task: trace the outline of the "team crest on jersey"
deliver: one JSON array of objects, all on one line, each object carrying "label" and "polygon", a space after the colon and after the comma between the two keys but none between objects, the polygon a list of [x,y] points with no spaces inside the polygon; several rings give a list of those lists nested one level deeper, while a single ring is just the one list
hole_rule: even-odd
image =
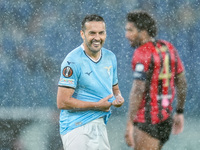
[{"label": "team crest on jersey", "polygon": [[109,67],[104,67],[107,71],[107,72],[110,76],[110,69],[113,67],[111,66],[107,66]]},{"label": "team crest on jersey", "polygon": [[66,66],[63,70],[62,72],[63,76],[67,78],[72,76],[73,72],[72,68],[68,66]]}]

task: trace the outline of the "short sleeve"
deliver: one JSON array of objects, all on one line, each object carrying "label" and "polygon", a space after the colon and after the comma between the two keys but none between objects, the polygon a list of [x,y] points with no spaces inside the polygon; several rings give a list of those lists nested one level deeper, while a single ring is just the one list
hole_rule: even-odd
[{"label": "short sleeve", "polygon": [[61,69],[60,78],[58,84],[58,86],[62,86],[67,87],[76,88],[79,74],[80,70],[78,69],[78,65],[80,65],[76,62],[75,62],[73,58],[67,57],[66,57],[61,65]]},{"label": "short sleeve", "polygon": [[177,51],[175,50],[176,64],[176,75],[182,73],[184,70],[184,66],[181,60]]},{"label": "short sleeve", "polygon": [[133,75],[134,79],[143,80],[147,79],[146,78],[146,74],[148,70],[150,61],[151,59],[151,55],[149,53],[145,53],[145,51],[140,49],[141,50],[136,50],[134,53],[133,57],[132,62]]}]

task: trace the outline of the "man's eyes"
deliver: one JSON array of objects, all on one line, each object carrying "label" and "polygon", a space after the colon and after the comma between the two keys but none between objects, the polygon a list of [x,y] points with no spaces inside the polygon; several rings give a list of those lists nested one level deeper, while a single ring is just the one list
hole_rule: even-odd
[{"label": "man's eyes", "polygon": [[98,34],[102,35],[106,32],[103,31]]},{"label": "man's eyes", "polygon": [[[89,32],[90,35],[93,35],[98,34],[96,32]],[[106,33],[103,31],[101,32],[99,32],[99,35],[102,35]]]},{"label": "man's eyes", "polygon": [[94,34],[96,33],[94,32],[89,32],[89,34],[93,35]]}]

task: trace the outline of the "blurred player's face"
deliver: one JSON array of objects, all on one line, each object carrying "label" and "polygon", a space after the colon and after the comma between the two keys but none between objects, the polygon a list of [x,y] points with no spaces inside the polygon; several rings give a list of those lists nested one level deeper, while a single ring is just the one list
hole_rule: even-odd
[{"label": "blurred player's face", "polygon": [[106,37],[106,30],[105,23],[101,21],[89,21],[91,22],[86,22],[85,25],[85,31],[82,31],[81,29],[81,36],[83,39],[86,52],[88,50],[93,53],[96,53],[100,51],[105,41]]},{"label": "blurred player's face", "polygon": [[136,47],[137,47],[141,45],[141,32],[139,31],[138,30],[134,25],[135,24],[131,22],[127,22],[125,29],[126,31],[126,35],[125,35],[126,37],[129,41],[131,46],[135,48]]}]

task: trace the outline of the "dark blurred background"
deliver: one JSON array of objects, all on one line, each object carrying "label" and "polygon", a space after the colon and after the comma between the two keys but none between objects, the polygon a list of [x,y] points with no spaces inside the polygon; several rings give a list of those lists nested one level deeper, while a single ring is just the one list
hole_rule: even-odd
[{"label": "dark blurred background", "polygon": [[[126,116],[128,105],[128,98],[132,81],[131,58],[134,51],[125,38],[125,17],[128,12],[137,9],[142,9],[152,13],[158,24],[159,33],[156,39],[162,39],[170,41],[176,47],[185,66],[188,85],[188,92],[185,112],[186,116],[186,124],[189,117],[198,122],[200,113],[199,107],[200,105],[199,101],[200,97],[199,91],[200,83],[199,75],[200,71],[200,52],[199,48],[200,42],[200,0],[165,0],[167,1],[156,0],[65,0],[0,0],[0,150],[11,150],[15,149],[22,150],[55,150],[62,149],[58,128],[59,111],[56,106],[57,85],[60,74],[60,65],[66,55],[72,50],[81,44],[82,40],[80,36],[81,22],[85,15],[93,13],[98,14],[105,18],[107,29],[107,38],[104,47],[111,50],[116,54],[118,61],[118,71],[119,85],[122,93],[126,101],[124,106],[119,109],[113,109],[113,115],[115,119],[111,119],[110,124],[108,126],[109,133],[115,132],[114,137],[119,137],[117,132],[124,132],[124,129],[119,131],[114,132],[119,126],[113,127],[111,123],[117,120],[125,127],[125,120],[119,121]],[[122,145],[117,148],[123,150],[127,148],[124,143],[122,135],[119,143]],[[111,141],[116,141],[111,137]]]}]

